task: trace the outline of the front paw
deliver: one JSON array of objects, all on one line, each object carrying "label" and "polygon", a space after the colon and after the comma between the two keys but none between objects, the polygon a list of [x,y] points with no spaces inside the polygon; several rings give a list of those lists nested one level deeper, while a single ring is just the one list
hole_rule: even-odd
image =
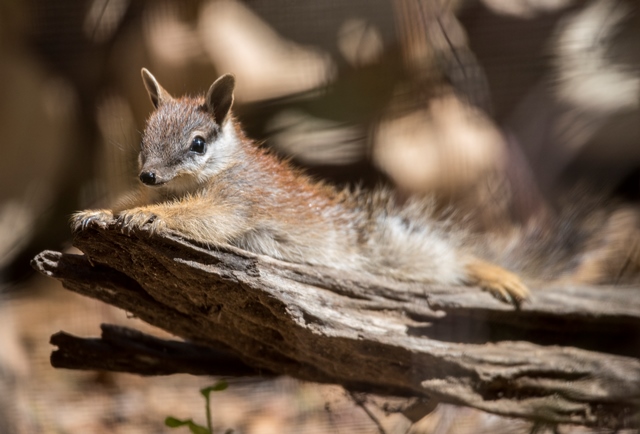
[{"label": "front paw", "polygon": [[91,227],[105,229],[113,219],[112,211],[107,210],[84,210],[73,214],[70,220],[70,224],[71,228],[74,233]]},{"label": "front paw", "polygon": [[146,230],[152,233],[162,233],[165,231],[166,227],[164,220],[155,212],[142,208],[135,208],[130,210],[126,210],[120,213],[116,218],[116,224],[120,229],[123,232],[128,234],[136,230]]}]

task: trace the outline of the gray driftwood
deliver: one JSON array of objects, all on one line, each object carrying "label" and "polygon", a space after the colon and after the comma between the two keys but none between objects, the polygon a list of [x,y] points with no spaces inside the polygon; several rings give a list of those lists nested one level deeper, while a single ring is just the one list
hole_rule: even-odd
[{"label": "gray driftwood", "polygon": [[635,288],[533,288],[534,298],[517,311],[475,288],[431,287],[277,261],[229,247],[209,250],[175,236],[161,237],[142,231],[124,235],[113,225],[106,229],[91,228],[77,234],[74,243],[85,256],[44,251],[32,261],[36,270],[60,280],[66,288],[113,305],[188,341],[184,343],[155,340],[125,329],[103,327],[103,339],[78,339],[62,333],[52,336],[52,342],[60,348],[51,355],[54,366],[78,369],[113,369],[153,375],[177,372],[229,375],[288,375],[305,380],[340,384],[349,390],[407,397],[430,398],[500,414],[551,423],[567,423],[614,427],[637,424],[640,393],[640,295]]}]

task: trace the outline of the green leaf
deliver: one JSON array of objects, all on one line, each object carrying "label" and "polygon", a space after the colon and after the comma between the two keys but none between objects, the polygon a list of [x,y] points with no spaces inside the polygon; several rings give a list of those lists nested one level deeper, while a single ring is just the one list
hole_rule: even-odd
[{"label": "green leaf", "polygon": [[182,426],[187,425],[190,423],[193,423],[191,419],[187,420],[180,420],[176,418],[170,416],[165,419],[165,425],[168,427],[178,427]]},{"label": "green leaf", "polygon": [[210,430],[208,428],[192,423],[188,425],[190,430],[191,430],[192,434],[212,434]]},{"label": "green leaf", "polygon": [[187,426],[190,430],[192,434],[212,434],[207,428],[194,423],[192,419],[185,420],[181,420],[173,417],[167,417],[165,420],[165,425],[169,427],[176,428],[176,427]]},{"label": "green leaf", "polygon": [[228,388],[228,384],[225,380],[221,380],[212,386],[207,387],[200,390],[200,393],[206,398],[208,398],[211,392],[223,391],[224,390]]}]

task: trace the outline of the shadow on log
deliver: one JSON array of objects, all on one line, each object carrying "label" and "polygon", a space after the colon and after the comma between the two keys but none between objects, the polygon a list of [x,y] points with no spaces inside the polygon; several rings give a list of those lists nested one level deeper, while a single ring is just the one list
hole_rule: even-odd
[{"label": "shadow on log", "polygon": [[66,288],[118,307],[189,342],[165,341],[123,328],[103,326],[103,339],[79,339],[61,332],[52,337],[52,343],[60,348],[52,353],[53,366],[76,369],[107,369],[155,376],[179,372],[218,375],[288,375],[304,380],[343,385],[347,390],[405,397],[431,398],[507,416],[520,417],[546,423],[569,423],[616,428],[638,424],[640,393],[640,295],[637,288],[575,287],[533,288],[533,299],[517,311],[473,287],[448,288],[397,282],[383,278],[282,262],[229,247],[207,250],[175,236],[161,237],[142,231],[127,235],[112,227],[104,230],[91,228],[77,234],[74,243],[85,255],[45,251],[32,260],[36,270],[61,281]]}]

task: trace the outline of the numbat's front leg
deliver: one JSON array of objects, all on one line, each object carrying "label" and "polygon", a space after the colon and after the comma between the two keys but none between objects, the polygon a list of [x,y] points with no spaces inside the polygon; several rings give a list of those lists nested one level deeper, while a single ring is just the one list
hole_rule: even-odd
[{"label": "numbat's front leg", "polygon": [[529,297],[529,291],[517,275],[498,266],[478,259],[474,259],[466,265],[466,283],[472,285],[476,285],[489,292],[495,297],[501,300],[518,306]]},{"label": "numbat's front leg", "polygon": [[241,209],[222,203],[214,204],[208,197],[190,196],[181,200],[138,207],[122,211],[115,216],[117,224],[123,232],[127,233],[137,229],[145,229],[152,233],[163,235],[169,232],[175,232],[194,241],[210,245],[224,244],[238,236],[249,228],[247,220],[241,217],[243,214]]}]

